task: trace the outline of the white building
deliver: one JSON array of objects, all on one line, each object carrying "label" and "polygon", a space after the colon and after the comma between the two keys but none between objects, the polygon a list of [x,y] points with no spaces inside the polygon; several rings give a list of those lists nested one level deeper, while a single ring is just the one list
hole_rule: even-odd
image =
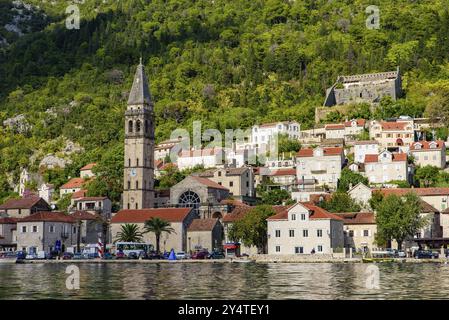
[{"label": "white building", "polygon": [[381,121],[372,121],[370,124],[369,134],[371,139],[377,140],[382,148],[395,149],[398,151],[407,152],[410,145],[415,140],[413,119],[404,119],[393,122]]},{"label": "white building", "polygon": [[297,180],[299,181],[314,180],[316,185],[325,185],[335,188],[340,177],[342,167],[344,163],[344,150],[340,147],[336,147],[324,148],[318,147],[314,149],[309,148],[300,150],[297,155],[296,162]]},{"label": "white building", "polygon": [[224,165],[226,161],[226,156],[224,150],[221,148],[210,148],[208,149],[195,150],[187,151],[183,151],[179,156],[177,160],[177,165],[179,170],[182,170],[192,168],[196,166],[202,165],[206,168],[216,167]]},{"label": "white building", "polygon": [[408,174],[407,153],[392,153],[384,149],[379,155],[365,155],[365,170],[364,174],[368,179],[370,183],[383,184],[394,180],[401,181],[408,181]]},{"label": "white building", "polygon": [[291,139],[295,140],[299,139],[300,135],[300,124],[294,121],[285,121],[283,122],[277,122],[258,125],[254,125],[252,128],[251,140],[252,144],[260,146],[264,144],[268,144],[275,139],[276,136],[285,134]]},{"label": "white building", "polygon": [[313,252],[320,254],[332,254],[334,249],[344,247],[344,242],[343,219],[340,217],[310,203],[298,203],[267,219],[268,225],[268,254],[309,254]]},{"label": "white building", "polygon": [[95,175],[92,170],[96,165],[96,163],[89,163],[80,169],[80,177],[86,179],[94,177]]},{"label": "white building", "polygon": [[52,201],[52,197],[55,190],[54,185],[52,184],[45,183],[41,185],[38,190],[39,196],[39,197],[44,199],[47,203],[51,203]]},{"label": "white building", "polygon": [[326,139],[339,139],[352,140],[357,136],[362,133],[365,128],[366,122],[364,119],[353,119],[340,124],[329,124],[325,125],[325,129]]},{"label": "white building", "polygon": [[444,141],[440,140],[438,141],[420,141],[412,143],[410,147],[410,154],[414,157],[416,165],[424,166],[428,165],[437,167],[441,169],[444,169],[446,165],[446,149]]},{"label": "white building", "polygon": [[354,162],[359,163],[364,163],[366,154],[367,155],[375,155],[379,154],[379,144],[377,141],[373,140],[369,140],[365,141],[358,141],[354,143]]}]

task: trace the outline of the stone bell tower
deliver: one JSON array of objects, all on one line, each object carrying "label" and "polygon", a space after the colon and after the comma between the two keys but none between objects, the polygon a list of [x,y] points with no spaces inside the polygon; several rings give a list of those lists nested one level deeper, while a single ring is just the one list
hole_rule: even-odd
[{"label": "stone bell tower", "polygon": [[135,74],[131,91],[129,97],[125,114],[124,178],[123,209],[135,209],[150,208],[154,206],[154,122],[153,103],[151,99],[148,82],[141,59]]}]

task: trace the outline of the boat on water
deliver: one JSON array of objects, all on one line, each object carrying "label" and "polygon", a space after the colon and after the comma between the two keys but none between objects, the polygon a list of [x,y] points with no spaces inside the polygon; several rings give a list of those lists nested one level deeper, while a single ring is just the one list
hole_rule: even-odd
[{"label": "boat on water", "polygon": [[381,263],[392,262],[396,261],[393,252],[389,250],[385,250],[387,251],[373,251],[369,254],[366,256],[362,258],[362,262],[365,263]]},{"label": "boat on water", "polygon": [[393,262],[396,260],[393,258],[362,258],[362,262],[365,263],[380,263]]},{"label": "boat on water", "polygon": [[253,261],[254,260],[244,259],[232,259],[232,262],[235,263],[252,263]]}]

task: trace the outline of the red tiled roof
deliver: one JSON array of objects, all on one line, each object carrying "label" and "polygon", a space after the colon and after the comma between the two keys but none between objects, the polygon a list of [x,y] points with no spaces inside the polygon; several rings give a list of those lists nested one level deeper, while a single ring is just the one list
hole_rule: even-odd
[{"label": "red tiled roof", "polygon": [[[231,213],[226,214],[223,218],[223,222],[233,222],[241,219],[255,207],[245,206],[236,206],[232,211]],[[272,206],[273,210],[275,211],[275,215],[276,215],[282,212],[286,209],[290,207],[288,206],[274,205],[276,206]]]},{"label": "red tiled roof", "polygon": [[344,219],[344,224],[346,225],[359,224],[376,224],[375,217],[374,213],[370,212],[357,212],[355,213],[336,213],[336,214]]},{"label": "red tiled roof", "polygon": [[241,206],[250,207],[247,204],[239,200],[231,199],[224,199],[220,201],[220,204],[226,204],[236,206]]},{"label": "red tiled roof", "polygon": [[116,214],[112,218],[111,223],[143,223],[148,220],[154,217],[160,218],[170,222],[182,222],[188,215],[193,208],[152,208],[150,209],[136,209],[138,210],[129,209],[121,210]]},{"label": "red tiled roof", "polygon": [[162,160],[158,159],[160,160],[156,160],[154,163],[154,167],[157,169],[161,169],[159,168],[164,164]]},{"label": "red tiled roof", "polygon": [[397,196],[402,196],[410,192],[414,192],[415,193],[419,196],[430,196],[445,195],[449,195],[449,188],[385,188],[381,189],[375,189],[372,191],[379,191],[385,196],[392,194],[399,195]]},{"label": "red tiled roof", "polygon": [[357,126],[365,126],[366,120],[364,119],[359,119],[355,120],[356,119],[349,121],[347,121],[343,124],[347,127],[351,127],[351,123],[356,120]]},{"label": "red tiled roof", "polygon": [[16,218],[6,217],[2,218],[0,218],[0,224],[15,224],[21,219]]},{"label": "red tiled roof", "polygon": [[356,145],[360,145],[375,144],[379,144],[379,142],[375,140],[365,140],[363,141],[358,141],[353,144]]},{"label": "red tiled roof", "polygon": [[229,191],[229,189],[209,179],[196,176],[189,176],[198,182],[206,186],[211,188],[227,190]]},{"label": "red tiled roof", "polygon": [[99,196],[101,197],[85,197],[77,198],[76,201],[99,201],[108,199],[108,198],[104,196]]},{"label": "red tiled roof", "polygon": [[80,169],[80,171],[89,170],[91,170],[95,165],[96,167],[96,163],[90,163],[86,165]]},{"label": "red tiled roof", "polygon": [[421,208],[421,212],[424,213],[436,213],[440,211],[438,210],[427,202],[421,199],[420,200]]},{"label": "red tiled roof", "polygon": [[385,130],[405,130],[405,126],[409,123],[405,122],[381,122],[382,129]]},{"label": "red tiled roof", "polygon": [[[392,161],[407,161],[407,154],[405,153],[393,153],[392,156]],[[365,163],[373,163],[378,162],[378,155],[374,155],[368,154],[366,155],[365,156]]]},{"label": "red tiled roof", "polygon": [[77,199],[85,197],[87,193],[87,190],[83,189],[78,191],[77,191],[72,194],[71,198],[73,199]]},{"label": "red tiled roof", "polygon": [[[423,151],[434,150],[440,150],[444,145],[445,144],[444,141],[440,140],[436,141],[420,141],[411,143],[410,150],[413,151],[418,151],[425,150]],[[433,143],[435,144],[435,147],[431,148],[430,146],[432,142]],[[421,148],[417,148],[416,146],[421,144]]]},{"label": "red tiled roof", "polygon": [[210,218],[212,219],[194,219],[188,228],[188,231],[212,231],[217,223],[218,221],[218,219]]},{"label": "red tiled roof", "polygon": [[34,197],[30,197],[15,199],[10,199],[0,206],[0,209],[29,209],[31,208],[39,202],[42,198],[32,196]]},{"label": "red tiled roof", "polygon": [[21,219],[17,222],[39,222],[44,221],[55,222],[72,223],[76,222],[75,218],[72,217],[62,212],[38,212],[36,213],[31,215],[27,217]]},{"label": "red tiled roof", "polygon": [[66,183],[59,188],[62,189],[70,189],[81,188],[85,182],[86,182],[84,178],[81,178],[78,177],[70,179],[67,183]]},{"label": "red tiled roof", "polygon": [[294,168],[290,169],[279,169],[272,172],[271,172],[270,176],[296,176],[296,169],[292,169]]},{"label": "red tiled roof", "polygon": [[[328,148],[323,148],[322,147],[324,156],[326,156],[339,155],[343,153],[343,148],[339,147],[330,147]],[[313,155],[313,150],[315,149],[307,148],[305,149],[301,149],[297,154],[298,157],[312,157]]]},{"label": "red tiled roof", "polygon": [[328,130],[341,130],[345,128],[345,125],[343,124],[327,124],[326,126],[325,124],[325,129]]},{"label": "red tiled roof", "polygon": [[96,220],[97,218],[96,216],[86,211],[76,211],[69,216],[71,216],[77,220]]},{"label": "red tiled roof", "polygon": [[[333,214],[329,212],[324,209],[317,206],[309,202],[299,202],[298,204],[303,206],[308,209],[311,213],[309,217],[311,219],[325,219],[342,220],[344,219],[335,214]],[[288,218],[288,209],[294,206],[294,205],[273,216],[268,218],[267,220],[287,220]]]}]

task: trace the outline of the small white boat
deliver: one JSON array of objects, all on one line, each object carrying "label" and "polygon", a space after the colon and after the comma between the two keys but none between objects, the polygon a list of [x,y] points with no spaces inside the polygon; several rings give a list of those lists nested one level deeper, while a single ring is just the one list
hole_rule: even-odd
[{"label": "small white boat", "polygon": [[232,262],[239,263],[249,263],[253,262],[253,260],[245,259],[232,259],[231,263]]}]

